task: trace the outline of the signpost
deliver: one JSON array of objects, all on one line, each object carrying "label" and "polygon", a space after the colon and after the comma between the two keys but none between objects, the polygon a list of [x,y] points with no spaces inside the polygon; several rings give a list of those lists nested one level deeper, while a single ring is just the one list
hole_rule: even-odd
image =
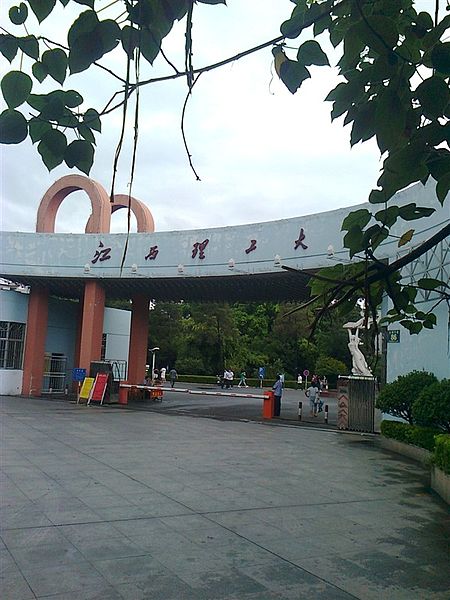
[{"label": "signpost", "polygon": [[310,373],[308,369],[305,369],[303,372],[303,374],[305,378],[305,389],[309,388],[308,387],[308,377]]},{"label": "signpost", "polygon": [[86,369],[82,368],[73,368],[72,371],[72,380],[77,382],[78,383],[77,392],[77,404],[79,403],[80,395],[81,382],[85,380],[86,374]]}]

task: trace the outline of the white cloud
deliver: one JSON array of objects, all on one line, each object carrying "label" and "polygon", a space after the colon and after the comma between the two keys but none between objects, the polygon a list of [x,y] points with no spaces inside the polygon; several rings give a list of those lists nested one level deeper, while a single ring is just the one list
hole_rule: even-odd
[{"label": "white cloud", "polygon": [[[376,180],[379,167],[377,147],[371,143],[349,149],[349,129],[330,121],[331,104],[322,100],[337,81],[336,74],[329,68],[314,69],[312,77],[295,96],[291,95],[271,72],[272,55],[269,48],[201,76],[188,103],[185,126],[190,151],[202,181],[195,181],[183,145],[180,128],[181,109],[187,92],[186,82],[179,80],[142,87],[138,155],[132,194],[146,203],[153,213],[157,230],[185,229],[268,220],[328,210],[365,201]],[[242,2],[230,1],[228,7],[197,5],[194,14],[194,66],[203,66],[279,35],[279,24],[288,17],[293,6],[289,0],[246,0]],[[17,147],[4,145],[1,151],[2,175],[2,229],[33,231],[39,200],[54,180],[70,172],[62,165],[49,174],[32,145],[28,142]],[[114,153],[121,127],[121,114],[117,112],[104,120],[102,135],[98,139],[95,164],[90,175],[109,190]],[[88,106],[101,107],[121,84],[97,70],[91,74],[81,74],[68,79],[67,89],[80,87]],[[57,231],[83,231],[89,209],[89,201],[80,193],[65,200],[58,214]],[[127,193],[129,181],[133,132],[130,116],[115,189],[116,193]],[[164,44],[167,55],[183,69],[184,25],[179,23]],[[142,76],[152,77],[172,72],[164,60],[158,59],[153,70],[147,65]],[[126,228],[126,211],[119,211],[113,218],[113,231]],[[115,55],[107,62],[110,66],[118,62]],[[54,33],[56,20],[49,24]]]}]

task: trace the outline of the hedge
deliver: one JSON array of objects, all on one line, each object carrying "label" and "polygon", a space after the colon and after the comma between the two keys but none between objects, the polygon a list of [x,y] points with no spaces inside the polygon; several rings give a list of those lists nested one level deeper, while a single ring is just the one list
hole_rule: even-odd
[{"label": "hedge", "polygon": [[450,434],[441,434],[436,436],[435,441],[436,445],[435,446],[433,461],[436,466],[450,476]]},{"label": "hedge", "polygon": [[435,438],[439,433],[439,431],[433,428],[411,425],[397,421],[383,420],[380,427],[382,435],[396,440],[402,442],[423,448],[430,451],[434,451],[436,443]]},{"label": "hedge", "polygon": [[[211,385],[217,385],[217,376],[188,375],[179,375],[177,381],[180,382]],[[248,378],[246,379],[248,387],[260,388],[260,380],[256,378]],[[298,385],[296,381],[292,380],[285,380],[285,388],[296,389]],[[275,378],[265,378],[263,382],[265,388],[272,386],[275,381]],[[239,380],[239,376],[234,378],[233,386],[237,387]]]}]

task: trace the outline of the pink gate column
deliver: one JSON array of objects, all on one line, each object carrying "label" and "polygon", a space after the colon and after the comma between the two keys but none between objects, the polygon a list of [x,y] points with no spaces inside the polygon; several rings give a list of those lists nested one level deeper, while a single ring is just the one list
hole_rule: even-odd
[{"label": "pink gate column", "polygon": [[49,294],[47,289],[43,288],[32,288],[29,298],[27,324],[24,354],[23,367],[22,394],[26,396],[40,396],[42,387],[45,364],[45,347],[47,332],[48,310],[48,300]]},{"label": "pink gate column", "polygon": [[143,382],[146,372],[147,349],[148,337],[148,325],[149,297],[142,295],[137,295],[132,298],[132,310],[129,351],[128,360],[128,382],[134,384],[139,384]]},{"label": "pink gate column", "polygon": [[84,298],[82,312],[82,319],[80,343],[79,367],[86,369],[89,374],[91,361],[97,361],[101,359],[101,353],[105,299],[105,292],[101,285],[94,281],[85,282]]}]

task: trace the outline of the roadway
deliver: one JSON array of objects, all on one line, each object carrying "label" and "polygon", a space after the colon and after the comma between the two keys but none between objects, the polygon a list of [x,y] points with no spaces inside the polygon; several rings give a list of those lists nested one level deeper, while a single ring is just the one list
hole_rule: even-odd
[{"label": "roadway", "polygon": [[[229,390],[229,394],[238,394],[243,396],[226,395],[227,391],[213,385],[186,384],[180,381],[172,392],[168,386],[164,386],[163,402],[151,400],[133,400],[130,395],[128,407],[136,409],[145,409],[170,414],[181,414],[230,420],[262,421],[262,398],[242,397],[248,395],[261,396],[264,391],[271,388],[239,388],[235,386]],[[280,418],[273,420],[294,424],[316,425],[322,427],[326,427],[324,411],[316,417],[311,417],[309,413],[309,401],[302,390],[285,389],[282,398]],[[330,392],[330,396],[323,397],[324,407],[326,403],[329,407],[328,418],[328,427],[335,427],[337,418],[337,403],[335,393]],[[299,402],[302,402],[302,420],[298,419]],[[192,393],[187,392],[188,388]]]}]

